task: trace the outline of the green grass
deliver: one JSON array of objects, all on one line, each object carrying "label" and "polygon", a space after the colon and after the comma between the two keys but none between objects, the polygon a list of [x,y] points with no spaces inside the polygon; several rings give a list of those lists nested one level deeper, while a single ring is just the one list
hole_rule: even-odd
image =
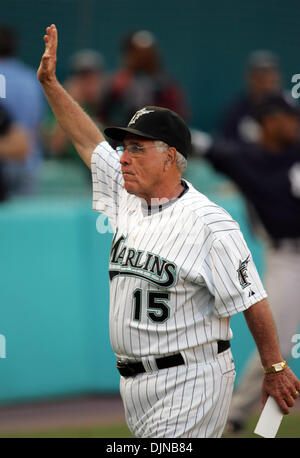
[{"label": "green grass", "polygon": [[[0,434],[0,438],[129,438],[133,437],[125,424],[121,423],[122,424],[87,426],[72,428],[66,428],[56,429],[25,432],[20,431]],[[300,413],[293,413],[292,415],[284,416],[277,437],[280,438],[300,438]],[[255,438],[260,438],[253,433],[258,419],[258,415],[252,415],[249,420],[245,431],[241,434],[234,436],[226,436],[224,437]]]},{"label": "green grass", "polygon": [[11,432],[4,434],[0,434],[0,438],[129,438],[133,437],[127,427],[125,423],[119,423],[121,424],[86,426],[70,428],[53,429],[25,432],[20,431],[16,432]]},{"label": "green grass", "polygon": [[[276,438],[300,438],[300,413],[296,412],[298,413],[293,413],[289,415],[284,416],[278,431]],[[234,436],[223,436],[226,437],[252,438],[258,438],[261,437],[253,433],[260,415],[252,415],[247,423],[245,430],[241,433]]]}]

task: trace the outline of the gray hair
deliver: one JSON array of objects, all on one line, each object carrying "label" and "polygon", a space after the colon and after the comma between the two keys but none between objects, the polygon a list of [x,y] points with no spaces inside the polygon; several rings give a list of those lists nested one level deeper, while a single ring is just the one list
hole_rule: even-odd
[{"label": "gray hair", "polygon": [[[177,153],[177,157],[176,160],[177,166],[180,172],[183,173],[186,171],[187,165],[187,161],[185,157],[179,152],[176,149]],[[162,141],[155,141],[154,143],[157,148],[157,149],[159,152],[163,152],[165,149],[169,148],[169,145]]]}]

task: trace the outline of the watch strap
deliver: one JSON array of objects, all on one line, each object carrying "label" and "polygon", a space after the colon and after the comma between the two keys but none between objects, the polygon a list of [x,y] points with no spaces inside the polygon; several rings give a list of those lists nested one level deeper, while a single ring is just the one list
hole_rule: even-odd
[{"label": "watch strap", "polygon": [[283,371],[287,366],[287,365],[286,361],[282,361],[277,363],[271,365],[271,366],[266,368],[264,367],[263,366],[263,370],[265,374],[276,373]]}]

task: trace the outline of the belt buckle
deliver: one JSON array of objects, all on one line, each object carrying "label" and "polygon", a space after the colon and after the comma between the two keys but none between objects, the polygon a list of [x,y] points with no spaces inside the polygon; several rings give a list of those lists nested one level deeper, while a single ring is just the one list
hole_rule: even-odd
[{"label": "belt buckle", "polygon": [[117,368],[122,376],[131,376],[135,375],[135,371],[128,361],[121,360],[117,360]]}]

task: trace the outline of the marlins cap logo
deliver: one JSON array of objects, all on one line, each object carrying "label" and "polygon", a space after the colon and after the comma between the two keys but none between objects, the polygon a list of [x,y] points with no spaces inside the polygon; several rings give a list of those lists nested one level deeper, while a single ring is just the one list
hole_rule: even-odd
[{"label": "marlins cap logo", "polygon": [[130,121],[128,125],[129,126],[133,124],[142,116],[150,113],[155,111],[153,110],[148,110],[145,108],[140,109],[142,110],[137,111]]}]

